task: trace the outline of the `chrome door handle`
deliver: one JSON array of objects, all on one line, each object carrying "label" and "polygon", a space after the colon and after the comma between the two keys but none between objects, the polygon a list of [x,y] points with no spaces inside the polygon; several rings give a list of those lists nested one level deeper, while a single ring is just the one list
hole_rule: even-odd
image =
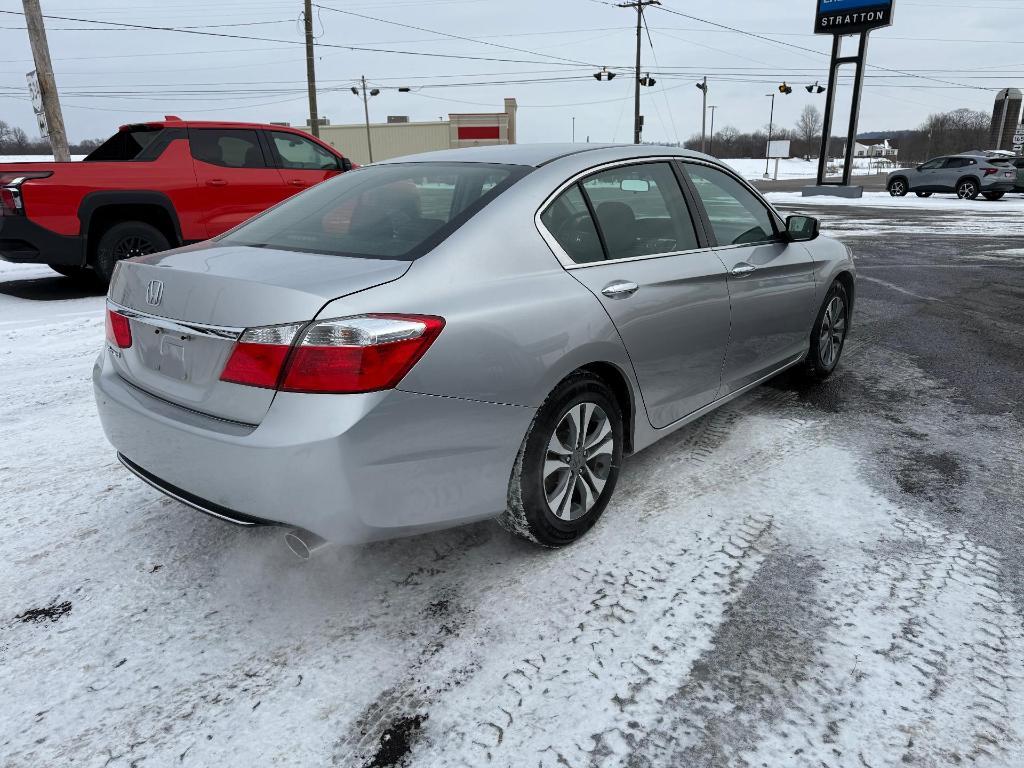
[{"label": "chrome door handle", "polygon": [[734,277],[743,277],[749,275],[757,270],[757,267],[749,264],[745,262],[741,262],[732,268],[731,273]]},{"label": "chrome door handle", "polygon": [[617,281],[607,286],[601,291],[603,295],[609,298],[616,299],[627,298],[637,292],[639,288],[638,284],[626,281]]}]

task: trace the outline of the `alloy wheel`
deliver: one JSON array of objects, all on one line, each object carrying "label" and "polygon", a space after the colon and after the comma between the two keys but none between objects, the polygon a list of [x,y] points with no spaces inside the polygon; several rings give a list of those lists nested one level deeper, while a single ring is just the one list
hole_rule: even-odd
[{"label": "alloy wheel", "polygon": [[822,321],[819,342],[819,353],[822,365],[827,369],[831,368],[837,360],[844,342],[847,328],[847,323],[845,303],[841,296],[837,295],[832,298],[827,307]]},{"label": "alloy wheel", "polygon": [[115,245],[113,255],[115,261],[141,256],[148,255],[156,252],[156,247],[148,238],[140,236],[130,236],[122,239]]},{"label": "alloy wheel", "polygon": [[548,443],[543,470],[543,490],[550,512],[561,521],[575,521],[590,512],[595,506],[607,483],[612,466],[615,447],[615,438],[608,416],[600,406],[591,401],[576,404],[562,416]]},{"label": "alloy wheel", "polygon": [[971,182],[966,182],[960,186],[957,191],[958,197],[962,199],[967,198],[972,199],[977,196],[977,191],[975,185]]},{"label": "alloy wheel", "polygon": [[902,181],[896,181],[891,184],[890,189],[890,194],[893,196],[901,196],[906,192],[905,187]]}]

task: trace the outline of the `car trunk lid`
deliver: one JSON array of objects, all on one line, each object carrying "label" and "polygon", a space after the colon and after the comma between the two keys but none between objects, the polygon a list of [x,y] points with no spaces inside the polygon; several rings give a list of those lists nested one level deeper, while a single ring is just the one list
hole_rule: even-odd
[{"label": "car trunk lid", "polygon": [[236,246],[203,245],[120,262],[108,294],[111,308],[128,316],[132,335],[132,346],[122,349],[110,344],[114,366],[121,377],[146,392],[186,408],[223,419],[258,425],[271,405],[276,391],[220,381],[220,376],[240,334],[249,328],[311,321],[327,302],[400,278],[408,270],[409,262],[357,258]]}]

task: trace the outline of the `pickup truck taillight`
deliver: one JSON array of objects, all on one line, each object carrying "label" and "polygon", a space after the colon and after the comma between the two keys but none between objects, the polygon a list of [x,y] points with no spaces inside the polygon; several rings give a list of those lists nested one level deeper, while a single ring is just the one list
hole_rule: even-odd
[{"label": "pickup truck taillight", "polygon": [[24,206],[21,194],[21,186],[26,180],[46,178],[53,175],[53,171],[34,171],[36,172],[12,173],[0,175],[0,213],[7,215],[24,213]]},{"label": "pickup truck taillight", "polygon": [[425,353],[444,327],[444,319],[432,316],[387,314],[315,322],[304,329],[301,324],[247,329],[236,344],[220,378],[227,382],[294,392],[344,394],[360,393],[390,389],[397,385]]}]

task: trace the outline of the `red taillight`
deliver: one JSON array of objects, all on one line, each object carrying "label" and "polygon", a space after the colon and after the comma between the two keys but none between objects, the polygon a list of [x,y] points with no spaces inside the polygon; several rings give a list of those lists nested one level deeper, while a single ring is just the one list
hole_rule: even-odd
[{"label": "red taillight", "polygon": [[281,371],[290,350],[289,346],[265,344],[256,344],[239,342],[235,347],[220,378],[224,381],[257,387],[276,388]]},{"label": "red taillight", "polygon": [[125,316],[109,308],[106,315],[106,339],[112,344],[123,349],[132,347],[132,336],[129,319]]},{"label": "red taillight", "polygon": [[352,318],[317,322],[307,328],[296,346],[292,346],[300,327],[292,326],[247,330],[236,345],[222,375],[221,380],[253,386],[275,387],[285,391],[317,393],[352,394],[388,389],[395,387],[427,350],[444,327],[443,318],[429,316],[369,315]]},{"label": "red taillight", "polygon": [[993,168],[987,168],[983,170],[986,177],[995,174],[999,172],[999,169]]}]

